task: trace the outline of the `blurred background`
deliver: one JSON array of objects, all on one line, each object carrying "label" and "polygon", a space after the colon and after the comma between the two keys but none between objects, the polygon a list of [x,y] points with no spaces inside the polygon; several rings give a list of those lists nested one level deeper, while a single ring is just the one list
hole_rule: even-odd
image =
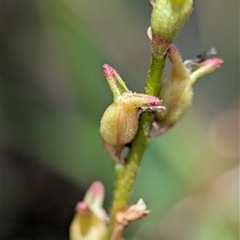
[{"label": "blurred background", "polygon": [[[71,0],[2,0],[2,36],[1,40],[2,68],[2,167],[1,191],[2,197],[2,211],[1,232],[3,239],[68,239],[68,228],[73,217],[75,204],[82,199],[84,193],[93,181],[98,180],[102,181],[106,188],[105,209],[110,207],[114,178],[112,164],[101,144],[99,132],[99,123],[104,110],[112,101],[112,95],[103,76],[102,65],[108,63],[117,69],[131,90],[138,92],[143,92],[150,59],[150,46],[146,33],[150,20],[151,8],[147,0],[112,1],[108,0],[97,1]],[[213,46],[218,50],[218,56],[224,59],[224,65],[214,73],[199,80],[195,85],[195,95],[193,105],[187,116],[165,135],[152,141],[145,155],[134,189],[132,201],[136,202],[140,197],[144,199],[151,212],[150,216],[131,225],[126,231],[124,237],[131,240],[237,240],[239,236],[238,228],[239,218],[239,170],[238,166],[239,150],[239,1],[231,0],[227,2],[223,0],[215,1],[202,0],[194,2],[194,11],[188,23],[175,43],[179,47],[184,59],[192,58]]]}]

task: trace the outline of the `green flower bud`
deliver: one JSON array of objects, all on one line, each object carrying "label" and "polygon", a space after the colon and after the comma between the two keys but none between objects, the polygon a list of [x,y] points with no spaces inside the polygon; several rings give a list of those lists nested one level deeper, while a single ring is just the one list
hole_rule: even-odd
[{"label": "green flower bud", "polygon": [[130,92],[121,78],[113,68],[105,64],[104,67],[104,72],[109,85],[114,97],[114,101],[105,111],[101,120],[100,129],[100,133],[102,137],[103,143],[106,149],[112,158],[118,163],[124,163],[124,158],[122,155],[124,146],[131,142],[135,136],[138,129],[138,121],[140,108],[144,110],[147,108],[159,109],[163,108],[160,106],[162,101],[156,97],[148,95]]},{"label": "green flower bud", "polygon": [[187,22],[192,10],[192,0],[156,0],[154,4],[153,5],[153,9],[151,17],[151,25],[152,29],[153,37],[160,37],[165,40],[169,42],[172,42],[178,35],[183,27],[186,23]]},{"label": "green flower bud", "polygon": [[155,128],[152,132],[152,135],[160,135],[166,131],[182,118],[192,104],[193,89],[192,86],[198,78],[210,73],[217,69],[223,63],[223,59],[217,58],[207,59],[212,53],[210,51],[200,56],[196,59],[191,60],[187,60],[183,62],[180,54],[177,48],[173,45],[171,45],[168,51],[170,59],[173,65],[173,68],[170,74],[162,81],[159,94],[159,98],[161,98],[166,109],[165,111],[159,112],[156,113],[156,121],[154,124]]},{"label": "green flower bud", "polygon": [[152,4],[153,8],[151,16],[151,20],[152,42],[152,47],[154,52],[159,54],[164,55],[167,50],[168,46],[179,34],[183,27],[187,22],[192,11],[192,0],[150,0],[151,5]]}]

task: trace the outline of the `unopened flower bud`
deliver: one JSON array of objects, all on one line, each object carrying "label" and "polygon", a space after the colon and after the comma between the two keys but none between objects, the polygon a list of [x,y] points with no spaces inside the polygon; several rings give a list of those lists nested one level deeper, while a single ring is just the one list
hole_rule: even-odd
[{"label": "unopened flower bud", "polygon": [[91,210],[102,220],[106,222],[107,220],[107,216],[106,211],[102,208],[105,195],[105,191],[104,187],[102,183],[98,181],[94,181],[87,191],[84,197],[83,201],[87,203],[91,206]]},{"label": "unopened flower bud", "polygon": [[105,240],[106,237],[107,227],[106,221],[107,217],[106,213],[102,206],[104,194],[104,188],[101,182],[94,182],[89,189],[86,194],[83,201],[77,203],[75,210],[77,211],[71,223],[69,232],[70,240],[93,240],[91,239],[100,240]]},{"label": "unopened flower bud", "polygon": [[177,37],[181,30],[188,20],[192,10],[192,0],[151,0],[150,2],[153,7],[151,18],[152,42],[153,51],[160,54],[164,54],[164,51],[166,51],[169,43],[169,44]]},{"label": "unopened flower bud", "polygon": [[180,54],[177,48],[172,44],[168,51],[170,59],[172,63],[173,67],[171,73],[163,80],[161,84],[159,96],[163,101],[163,103],[167,110],[160,112],[156,113],[156,122],[154,122],[153,129],[151,135],[159,135],[165,132],[177,122],[181,119],[183,115],[187,112],[192,103],[193,90],[192,86],[198,78],[208,74],[220,67],[223,62],[223,60],[219,58],[206,59],[211,56],[211,54],[207,56],[191,60],[187,60],[183,62]]},{"label": "unopened flower bud", "polygon": [[159,98],[149,95],[137,93],[130,92],[121,78],[113,68],[108,65],[104,65],[104,72],[109,85],[114,97],[114,101],[105,111],[101,120],[100,128],[100,132],[102,137],[103,143],[106,149],[112,158],[118,163],[124,163],[124,159],[122,155],[122,151],[126,144],[130,143],[135,136],[138,129],[139,110],[148,108],[155,109],[161,109],[161,102],[162,102]]}]

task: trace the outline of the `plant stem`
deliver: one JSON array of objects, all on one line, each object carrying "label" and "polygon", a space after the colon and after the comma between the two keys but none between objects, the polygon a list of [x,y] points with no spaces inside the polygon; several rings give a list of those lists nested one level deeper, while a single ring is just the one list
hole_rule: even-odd
[{"label": "plant stem", "polygon": [[[114,192],[112,204],[110,214],[110,221],[108,231],[107,240],[116,240],[113,238],[111,238],[114,228],[115,223],[115,219],[117,212],[121,211],[126,209],[129,203],[133,187],[141,162],[144,153],[148,143],[148,135],[150,127],[152,121],[152,117],[147,111],[142,114],[140,118],[138,131],[134,140],[129,150],[125,164],[120,166],[118,165],[115,166],[116,179]],[[159,91],[161,77],[165,62],[165,56],[161,56],[153,54],[152,53],[152,57],[145,90],[145,93],[150,95],[157,96]]]}]

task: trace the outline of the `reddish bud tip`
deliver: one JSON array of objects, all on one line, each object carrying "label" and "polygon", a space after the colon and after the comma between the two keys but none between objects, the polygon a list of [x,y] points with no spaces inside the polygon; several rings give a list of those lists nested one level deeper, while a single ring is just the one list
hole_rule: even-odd
[{"label": "reddish bud tip", "polygon": [[207,65],[212,66],[216,68],[220,67],[224,62],[222,59],[218,58],[211,58],[213,59],[209,59],[204,62],[204,65]]},{"label": "reddish bud tip", "polygon": [[162,100],[160,100],[160,99],[156,97],[150,96],[149,99],[150,106],[160,106],[162,102]]},{"label": "reddish bud tip", "polygon": [[75,208],[76,211],[82,213],[89,213],[90,209],[89,206],[86,202],[82,201],[80,202],[78,202]]},{"label": "reddish bud tip", "polygon": [[116,70],[109,65],[108,64],[104,64],[103,66],[103,70],[106,78],[109,80],[116,79],[114,78],[118,75],[116,71]]},{"label": "reddish bud tip", "polygon": [[110,65],[106,64],[104,64],[103,67],[104,73],[110,75],[108,74],[112,74],[113,69]]},{"label": "reddish bud tip", "polygon": [[102,183],[98,181],[94,181],[96,182],[93,182],[90,188],[91,193],[95,196],[96,196],[103,193],[104,192],[104,188]]},{"label": "reddish bud tip", "polygon": [[172,43],[168,49],[168,52],[170,56],[175,54],[178,53],[179,53],[179,51],[177,47],[173,44]]}]

